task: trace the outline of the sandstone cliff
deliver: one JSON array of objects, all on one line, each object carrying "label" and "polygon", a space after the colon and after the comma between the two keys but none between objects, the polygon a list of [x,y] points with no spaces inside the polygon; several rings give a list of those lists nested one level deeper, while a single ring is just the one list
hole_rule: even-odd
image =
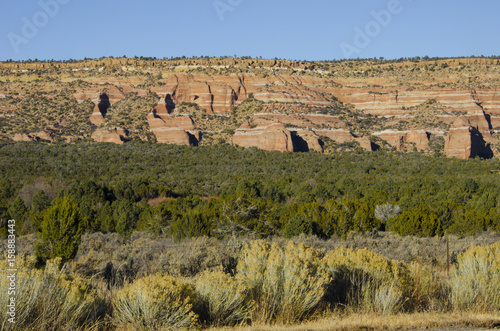
[{"label": "sandstone cliff", "polygon": [[[75,104],[93,103],[94,109],[84,118],[99,128],[91,135],[94,140],[121,143],[127,136],[127,129],[142,130],[139,135],[142,140],[150,131],[158,142],[187,145],[225,142],[240,146],[282,151],[331,151],[333,146],[356,144],[367,150],[375,150],[383,142],[402,152],[415,150],[432,154],[437,137],[445,142],[441,152],[450,157],[468,158],[477,156],[490,157],[500,150],[500,124],[499,61],[495,59],[456,59],[429,61],[401,61],[397,62],[368,60],[363,61],[321,62],[223,58],[211,59],[148,60],[123,58],[82,61],[71,63],[46,62],[24,63],[0,63],[0,69],[10,77],[10,84],[0,85],[0,116],[4,124],[2,137],[18,141],[47,141],[85,138],[72,121],[81,120],[75,113]],[[71,96],[64,101],[67,113],[42,114],[47,120],[43,123],[23,113],[26,108],[25,99],[40,100],[32,91],[44,96],[47,103],[70,90]],[[160,98],[160,102],[153,108],[140,109],[133,118],[126,113],[110,126],[108,107],[126,99],[131,93],[142,99],[152,95]],[[26,85],[24,75],[48,78]],[[246,100],[258,100],[258,107]]]},{"label": "sandstone cliff", "polygon": [[291,133],[282,124],[274,123],[267,126],[263,126],[252,128],[246,123],[238,129],[234,135],[233,139],[234,145],[247,148],[252,147],[257,147],[264,150],[270,151],[293,152],[294,148]]}]

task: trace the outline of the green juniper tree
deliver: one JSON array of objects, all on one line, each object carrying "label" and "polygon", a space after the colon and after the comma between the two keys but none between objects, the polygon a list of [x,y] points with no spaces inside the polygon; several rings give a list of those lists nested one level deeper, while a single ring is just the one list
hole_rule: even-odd
[{"label": "green juniper tree", "polygon": [[61,257],[63,262],[72,259],[76,254],[80,241],[83,230],[82,222],[82,218],[77,204],[66,198],[60,198],[55,200],[50,208],[44,214],[42,225],[42,230],[39,235],[39,239],[36,245],[36,254],[39,262],[43,263],[47,260],[57,257]]}]

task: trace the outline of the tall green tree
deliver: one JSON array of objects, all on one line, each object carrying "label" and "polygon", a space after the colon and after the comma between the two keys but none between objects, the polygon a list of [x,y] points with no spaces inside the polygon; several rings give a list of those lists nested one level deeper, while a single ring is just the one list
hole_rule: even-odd
[{"label": "tall green tree", "polygon": [[82,223],[82,217],[77,204],[67,198],[60,198],[55,200],[52,205],[45,213],[42,224],[42,230],[40,234],[35,248],[37,257],[40,263],[50,259],[57,257],[61,257],[63,262],[72,259],[76,255],[83,230]]},{"label": "tall green tree", "polygon": [[26,223],[27,209],[23,201],[20,197],[16,197],[7,210],[7,215],[8,213],[9,218],[16,221],[16,232],[19,234],[24,234],[29,232],[29,227]]}]

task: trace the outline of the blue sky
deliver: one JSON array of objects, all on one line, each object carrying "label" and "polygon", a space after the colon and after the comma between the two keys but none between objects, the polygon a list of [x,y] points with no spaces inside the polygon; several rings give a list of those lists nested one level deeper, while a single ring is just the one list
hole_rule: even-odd
[{"label": "blue sky", "polygon": [[352,57],[369,58],[377,57],[394,58],[420,56],[441,56],[500,55],[500,18],[500,1],[492,0],[463,1],[451,0],[316,0],[303,1],[293,0],[164,0],[122,1],[100,0],[1,0],[0,23],[0,60],[95,58],[106,56],[141,56],[164,58],[183,56],[245,56],[302,60],[332,60]]}]

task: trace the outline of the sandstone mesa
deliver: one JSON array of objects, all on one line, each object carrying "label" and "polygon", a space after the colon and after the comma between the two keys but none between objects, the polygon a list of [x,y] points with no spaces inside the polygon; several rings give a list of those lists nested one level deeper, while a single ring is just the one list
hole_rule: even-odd
[{"label": "sandstone mesa", "polygon": [[[90,101],[93,105],[92,113],[85,120],[94,127],[88,138],[98,142],[125,143],[137,131],[142,140],[150,132],[159,143],[184,145],[213,144],[215,139],[241,147],[285,152],[312,151],[321,153],[331,151],[331,146],[353,146],[372,151],[387,146],[401,152],[415,151],[429,153],[440,140],[444,156],[466,159],[478,156],[488,158],[497,155],[500,144],[500,84],[499,61],[492,59],[456,59],[429,61],[378,62],[374,61],[347,61],[326,64],[294,61],[237,59],[230,58],[166,60],[143,60],[122,58],[64,62],[1,63],[0,110],[3,138],[15,141],[71,141],[86,138],[78,135],[56,136],[74,120],[62,114],[58,121],[36,126],[37,130],[22,130],[15,122],[23,113],[22,100],[29,92],[25,86],[38,91],[48,99],[55,98],[62,90],[71,86],[73,99],[78,106]],[[112,110],[132,93],[138,98],[152,96],[160,101],[153,107],[135,110],[140,115],[126,116],[120,125],[109,119],[118,117]],[[258,101],[259,108],[249,108],[248,100]],[[133,127],[133,121],[142,123],[142,131]]]}]

